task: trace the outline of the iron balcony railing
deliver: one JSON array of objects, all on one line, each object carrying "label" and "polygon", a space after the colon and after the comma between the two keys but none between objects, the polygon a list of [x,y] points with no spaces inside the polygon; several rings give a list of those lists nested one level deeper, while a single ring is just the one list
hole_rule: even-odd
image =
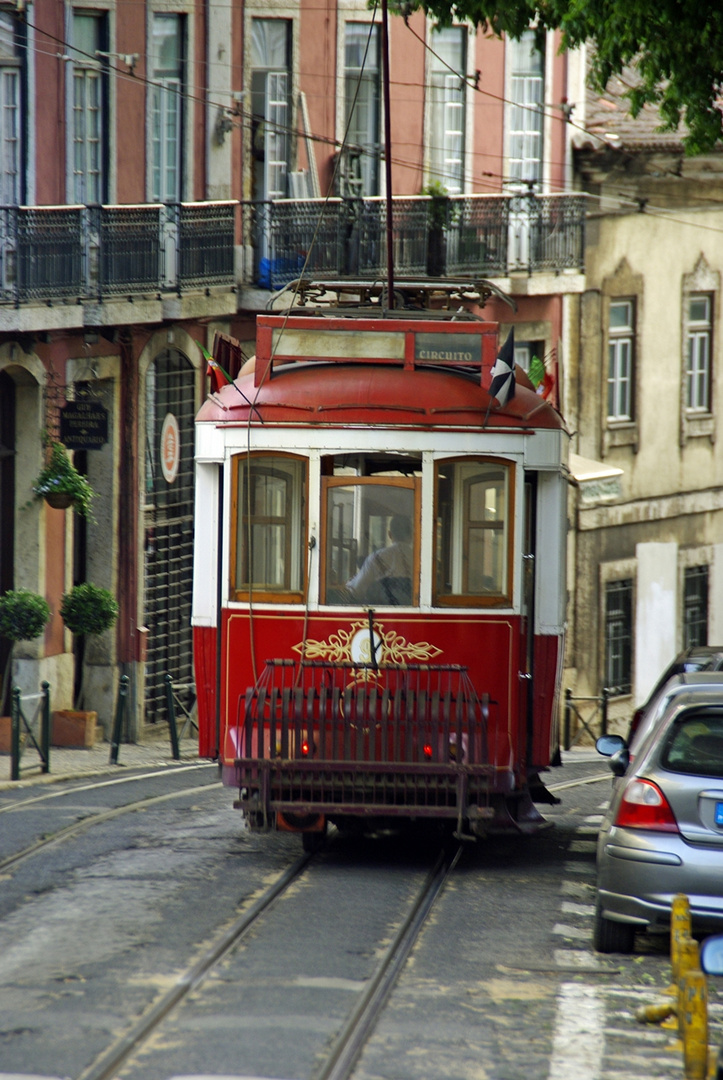
[{"label": "iron balcony railing", "polygon": [[[526,194],[453,196],[441,200],[427,196],[393,198],[393,245],[396,275],[403,277],[505,276],[513,271],[556,273],[584,268],[585,198],[581,195],[542,195]],[[278,289],[303,273],[321,279],[381,277],[387,271],[386,200],[381,198],[335,198],[242,203],[242,232],[245,251],[252,254],[245,276],[261,288]]]},{"label": "iron balcony railing", "polygon": [[235,283],[234,266],[235,223],[238,203],[231,202],[94,206],[0,206],[0,300],[17,304],[37,301],[101,299],[115,295],[161,294]]},{"label": "iron balcony railing", "polygon": [[[378,198],[336,198],[252,202],[219,202],[98,206],[0,206],[0,302],[19,304],[175,293],[221,285],[278,289],[303,272],[319,279],[376,279],[387,273],[386,200]],[[393,250],[397,277],[501,277],[518,270],[530,273],[584,269],[585,196],[516,194],[495,196],[397,197],[393,200]],[[244,257],[239,280],[235,274],[235,251],[240,238]]]}]

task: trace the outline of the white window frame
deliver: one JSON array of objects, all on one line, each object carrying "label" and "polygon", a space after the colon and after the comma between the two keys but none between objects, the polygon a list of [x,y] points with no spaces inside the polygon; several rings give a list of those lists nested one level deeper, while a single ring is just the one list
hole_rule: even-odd
[{"label": "white window frame", "polygon": [[[427,125],[429,136],[429,181],[443,184],[450,194],[463,194],[465,187],[466,170],[465,166],[467,135],[467,104],[466,99],[467,31],[464,27],[455,26],[429,33],[429,44],[432,51],[428,80],[431,88],[429,119]],[[435,53],[441,52],[440,44],[449,57],[437,59]],[[445,63],[447,58],[450,66]]]},{"label": "white window frame", "polygon": [[158,57],[154,54],[151,84],[149,91],[149,135],[150,139],[149,176],[150,197],[153,202],[171,203],[180,202],[183,197],[183,176],[181,164],[184,141],[184,119],[183,98],[184,86],[185,20],[182,14],[154,11],[151,16],[151,40],[155,42],[153,30],[157,20],[175,20],[178,58],[176,70],[172,71],[161,68]]},{"label": "white window frame", "polygon": [[106,11],[90,11],[79,9],[72,12],[70,23],[72,28],[70,53],[72,61],[69,90],[69,147],[68,170],[69,201],[77,205],[90,205],[102,202],[104,197],[104,142],[107,105],[106,101],[101,57],[74,50],[74,30],[76,18],[92,18],[96,29],[95,44],[97,50],[101,43],[102,20],[107,17]]},{"label": "white window frame", "polygon": [[[381,195],[382,173],[382,118],[381,101],[382,53],[381,24],[348,18],[343,25],[342,46],[343,68],[343,121],[348,143],[360,145],[363,152],[360,159],[361,195],[368,197]],[[352,27],[360,37],[376,39],[374,46],[370,43],[367,65],[372,52],[376,52],[376,68],[370,68],[362,77],[354,108],[356,123],[350,125],[349,117],[360,70],[357,66],[347,66],[347,44]],[[365,129],[362,140],[355,139],[353,134]]]},{"label": "white window frame", "polygon": [[1,12],[7,33],[2,43],[8,47],[0,56],[0,205],[18,205],[21,200],[22,140],[23,129],[21,107],[21,73],[14,31],[14,17],[9,11]]},{"label": "white window frame", "polygon": [[[635,302],[633,298],[615,298],[610,300],[608,319],[608,338],[607,417],[609,422],[631,422],[633,418],[633,403],[635,348]],[[614,309],[628,308],[628,316],[624,322],[618,325],[613,325],[612,313]]]},{"label": "white window frame", "polygon": [[[686,410],[690,413],[711,413],[711,372],[713,317],[713,297],[707,293],[691,293],[686,296],[687,329],[686,338]],[[702,318],[694,318],[691,313],[693,304],[705,303],[706,315]]]}]

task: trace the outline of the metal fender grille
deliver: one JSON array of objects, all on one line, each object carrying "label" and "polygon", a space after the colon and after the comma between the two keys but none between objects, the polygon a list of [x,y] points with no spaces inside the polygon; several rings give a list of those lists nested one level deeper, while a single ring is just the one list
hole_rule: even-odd
[{"label": "metal fender grille", "polygon": [[486,742],[487,700],[479,699],[464,668],[456,666],[416,665],[361,666],[356,664],[270,660],[257,684],[239,702],[238,725],[232,734],[237,752],[236,764],[242,792],[241,807],[263,811],[288,809],[334,813],[431,814],[457,818],[462,806],[488,804],[491,768],[488,762]]}]

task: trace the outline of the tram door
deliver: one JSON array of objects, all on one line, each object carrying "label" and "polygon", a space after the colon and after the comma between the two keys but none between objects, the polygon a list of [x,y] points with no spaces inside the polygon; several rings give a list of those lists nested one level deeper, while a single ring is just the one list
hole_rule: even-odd
[{"label": "tram door", "polygon": [[520,715],[525,718],[526,736],[525,740],[527,761],[531,762],[533,754],[534,694],[534,635],[535,613],[535,543],[536,521],[536,496],[537,492],[536,477],[532,474],[526,474],[524,490],[523,563],[522,613],[524,627],[520,661],[520,685],[521,706]]},{"label": "tram door", "polygon": [[169,348],[155,358],[148,371],[146,386],[145,506],[144,511],[145,557],[145,596],[144,619],[148,634],[145,686],[145,722],[151,724],[167,718],[165,675],[169,673],[175,685],[188,688],[179,692],[191,702],[193,678],[191,621],[193,536],[193,453],[195,398],[195,374],[193,366],[179,350]]}]

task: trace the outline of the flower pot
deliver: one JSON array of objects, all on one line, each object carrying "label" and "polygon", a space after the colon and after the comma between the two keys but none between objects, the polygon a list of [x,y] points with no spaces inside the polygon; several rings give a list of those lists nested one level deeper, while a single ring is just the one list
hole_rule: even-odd
[{"label": "flower pot", "polygon": [[74,500],[72,495],[62,492],[58,492],[56,493],[50,493],[44,496],[45,500],[52,508],[61,509],[66,509],[73,505]]},{"label": "flower pot", "polygon": [[0,716],[0,754],[11,754],[11,741],[12,719],[10,716]]},{"label": "flower pot", "polygon": [[95,742],[96,736],[97,712],[93,711],[59,710],[52,713],[51,746],[71,748],[92,748]]}]

